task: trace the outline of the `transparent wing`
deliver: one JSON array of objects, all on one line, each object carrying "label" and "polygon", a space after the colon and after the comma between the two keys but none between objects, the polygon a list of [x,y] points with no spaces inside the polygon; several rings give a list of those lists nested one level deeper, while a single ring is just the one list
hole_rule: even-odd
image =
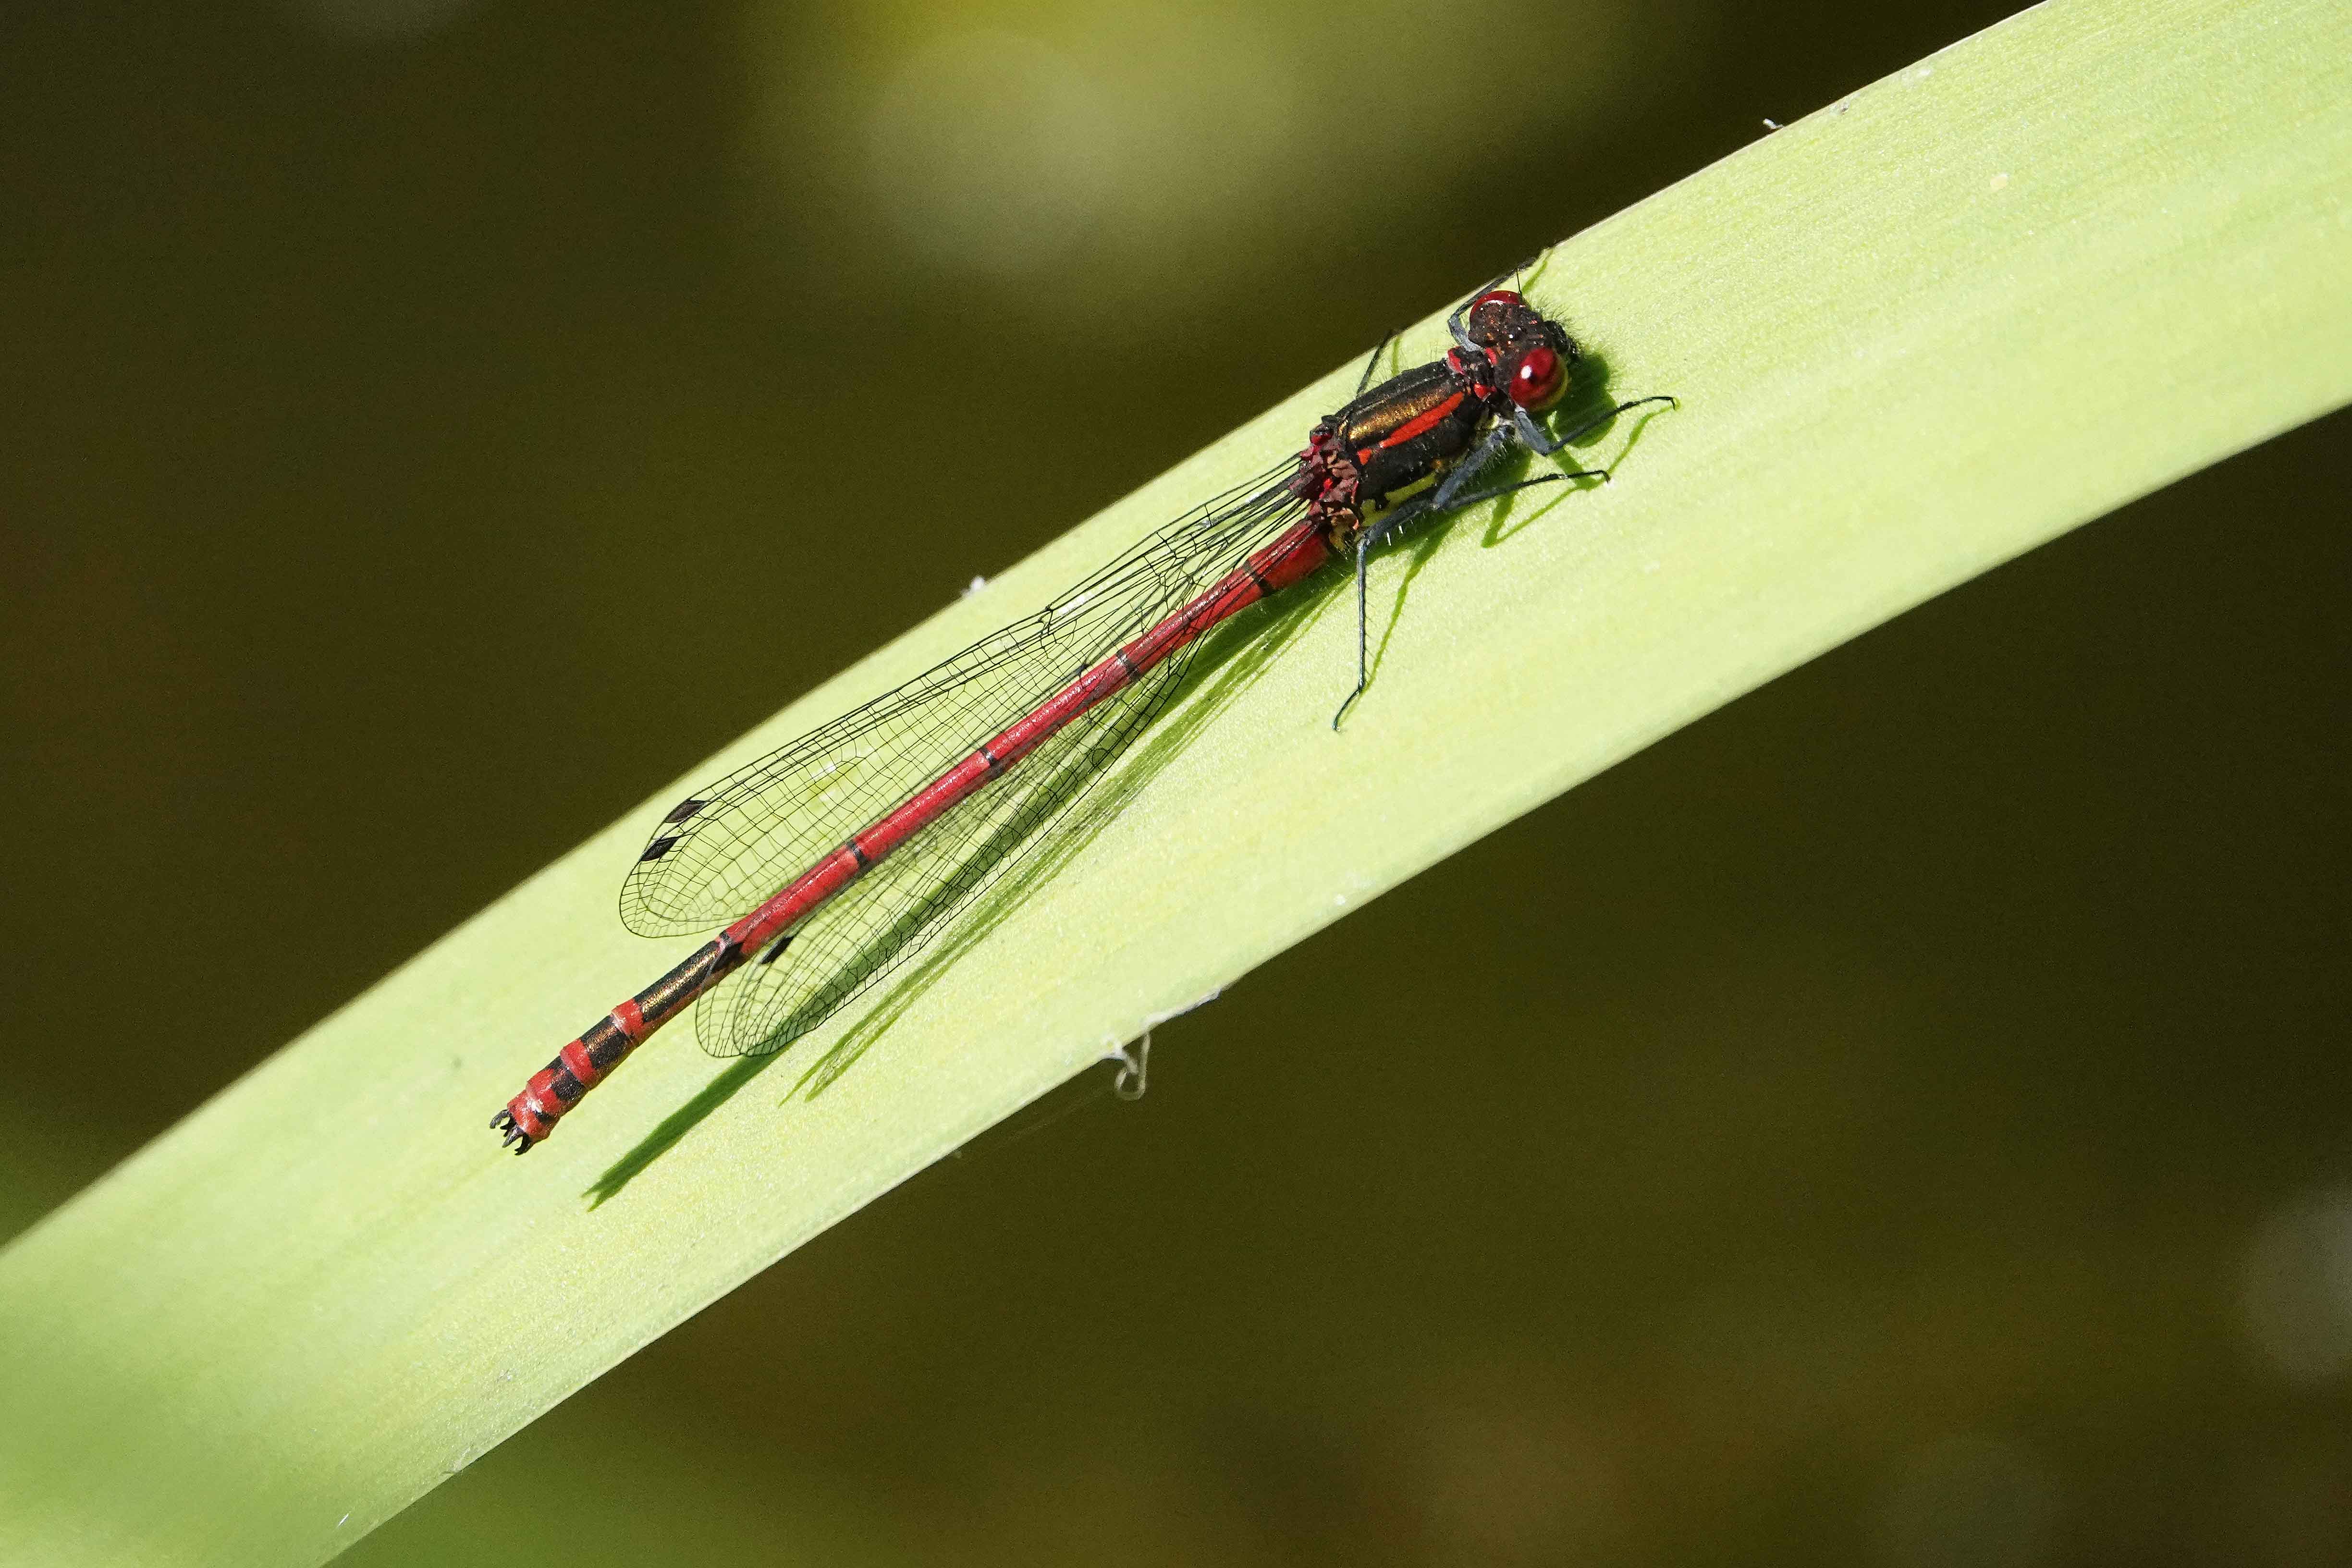
[{"label": "transparent wing", "polygon": [[758,1054],[782,1048],[915,954],[979,893],[1036,848],[1180,686],[1195,643],[1176,654],[1053,736],[1003,777],[912,838],[805,921],[787,946],[772,949],[698,1002],[696,1029],[703,1049],[717,1057]]},{"label": "transparent wing", "polygon": [[[623,883],[620,912],[630,930],[651,937],[707,930],[738,918],[1123,643],[1165,616],[1277,532],[1299,509],[1283,484],[1294,467],[1286,462],[1167,524],[1031,617],[1004,628],[896,689],[698,792],[669,813]],[[1034,755],[900,849],[820,913],[870,904],[888,890],[917,886],[920,879],[894,868],[937,831],[980,810],[982,821],[1007,807],[982,804],[1040,773]],[[1098,737],[1115,715],[1139,711],[1134,688],[1071,728]],[[902,893],[896,919],[917,913],[929,896]],[[1066,756],[1067,744],[1039,748]],[[1162,690],[1163,680],[1137,685]]]}]

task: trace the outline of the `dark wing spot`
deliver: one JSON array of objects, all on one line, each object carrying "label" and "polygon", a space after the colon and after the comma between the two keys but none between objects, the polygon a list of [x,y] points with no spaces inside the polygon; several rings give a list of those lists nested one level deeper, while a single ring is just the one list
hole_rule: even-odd
[{"label": "dark wing spot", "polygon": [[793,939],[793,933],[788,933],[772,943],[767,950],[759,959],[759,964],[763,967],[773,963],[782,956]]},{"label": "dark wing spot", "polygon": [[695,816],[708,802],[698,798],[688,798],[674,807],[663,820],[665,826],[681,823]]},{"label": "dark wing spot", "polygon": [[664,836],[655,839],[641,855],[640,863],[650,862],[660,858],[679,841],[679,836]]}]

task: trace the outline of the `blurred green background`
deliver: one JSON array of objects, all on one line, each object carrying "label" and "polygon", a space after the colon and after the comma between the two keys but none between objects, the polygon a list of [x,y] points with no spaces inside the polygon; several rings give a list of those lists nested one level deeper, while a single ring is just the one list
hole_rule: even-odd
[{"label": "blurred green background", "polygon": [[[1150,1097],[1121,1107],[1092,1079],[907,1185],[629,1362],[365,1542],[353,1563],[2352,1563],[2352,1143],[2347,1137],[2347,496],[2352,422],[2341,414],[2105,520],[1775,683],[1413,881],[1160,1032]],[[261,0],[237,7],[14,7],[1,26],[0,785],[15,830],[0,932],[15,1018],[0,1048],[0,1236],[16,1231],[423,944],[801,690],[1397,324],[1784,121],[1998,18],[2001,4],[1356,5],[665,6],[475,0]]]}]

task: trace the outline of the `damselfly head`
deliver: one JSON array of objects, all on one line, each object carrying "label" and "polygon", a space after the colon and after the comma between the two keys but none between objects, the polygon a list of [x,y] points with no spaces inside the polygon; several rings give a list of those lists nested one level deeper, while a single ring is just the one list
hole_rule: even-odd
[{"label": "damselfly head", "polygon": [[1557,404],[1567,391],[1569,369],[1580,356],[1578,347],[1562,328],[1532,307],[1515,290],[1493,289],[1476,298],[1465,312],[1465,331],[1472,341],[1486,350],[1513,403],[1531,412],[1544,412]]}]

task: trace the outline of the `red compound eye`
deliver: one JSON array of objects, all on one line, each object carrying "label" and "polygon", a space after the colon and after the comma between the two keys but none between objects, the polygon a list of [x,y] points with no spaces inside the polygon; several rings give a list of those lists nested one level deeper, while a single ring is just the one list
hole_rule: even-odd
[{"label": "red compound eye", "polygon": [[1472,302],[1468,309],[1474,311],[1483,306],[1493,305],[1512,307],[1523,305],[1522,296],[1516,291],[1497,289],[1486,292]]},{"label": "red compound eye", "polygon": [[1532,412],[1542,412],[1558,401],[1566,389],[1566,368],[1559,355],[1548,346],[1538,345],[1528,349],[1519,360],[1509,383],[1508,395],[1515,404]]}]

